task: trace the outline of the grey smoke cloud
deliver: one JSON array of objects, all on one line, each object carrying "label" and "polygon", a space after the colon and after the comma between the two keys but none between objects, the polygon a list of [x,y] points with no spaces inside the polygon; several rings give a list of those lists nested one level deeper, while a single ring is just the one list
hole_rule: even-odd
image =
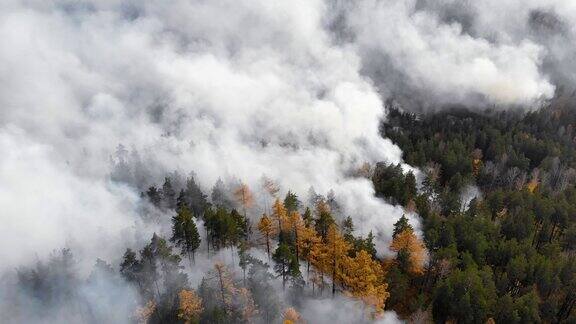
[{"label": "grey smoke cloud", "polygon": [[[14,144],[16,148],[45,147],[49,152],[28,157],[36,163],[59,169],[30,177],[22,165],[9,165],[10,172],[25,174],[1,185],[8,191],[40,181],[47,183],[47,188],[40,188],[33,196],[40,199],[62,191],[70,192],[67,201],[54,201],[56,211],[49,213],[39,205],[27,204],[28,210],[18,212],[18,219],[7,213],[3,221],[17,225],[28,219],[32,224],[43,213],[49,225],[37,229],[39,233],[28,231],[14,232],[14,238],[28,238],[39,245],[54,248],[66,237],[86,237],[72,225],[84,216],[95,224],[82,230],[87,232],[103,223],[113,232],[129,227],[136,211],[113,207],[135,195],[113,192],[107,179],[109,171],[108,159],[119,143],[135,149],[145,161],[150,161],[161,170],[194,170],[201,185],[207,190],[219,177],[236,177],[255,187],[263,173],[280,180],[283,187],[304,194],[311,185],[324,194],[333,188],[338,197],[359,197],[344,204],[348,213],[363,216],[384,233],[403,211],[373,198],[369,181],[347,178],[346,174],[363,163],[384,160],[399,162],[401,151],[389,141],[378,136],[378,123],[384,115],[381,99],[368,80],[359,74],[360,60],[353,48],[332,45],[321,21],[326,7],[322,0],[271,5],[254,1],[204,2],[177,1],[169,3],[135,2],[128,6],[123,2],[10,1],[2,5],[0,62],[6,87],[1,90],[2,129],[13,128],[22,144]],[[65,184],[51,189],[50,184],[65,175],[109,196],[94,203],[94,196],[78,192],[77,186]],[[60,218],[71,224],[63,228],[49,223]],[[358,222],[359,231],[366,233],[370,228],[367,222]],[[61,240],[48,243],[40,238],[48,234]],[[122,226],[108,222],[108,218],[125,221]],[[57,209],[72,210],[65,216],[59,215]],[[363,200],[370,212],[363,213]],[[215,23],[216,17],[227,17]]]},{"label": "grey smoke cloud", "polygon": [[530,106],[539,101],[551,97],[559,83],[573,88],[573,72],[565,66],[573,66],[572,44],[574,25],[574,4],[569,1],[465,1],[445,0],[439,1],[413,0],[385,1],[372,0],[354,3],[338,1],[335,8],[345,12],[345,23],[340,23],[340,30],[344,28],[363,59],[364,73],[373,79],[382,92],[400,97],[404,104],[420,106],[423,110],[450,104],[516,106],[521,105]]}]

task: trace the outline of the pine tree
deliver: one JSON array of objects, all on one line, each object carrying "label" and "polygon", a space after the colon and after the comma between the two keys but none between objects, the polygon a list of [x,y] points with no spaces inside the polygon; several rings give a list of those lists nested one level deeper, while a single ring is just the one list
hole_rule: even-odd
[{"label": "pine tree", "polygon": [[343,220],[341,228],[342,228],[342,234],[343,236],[348,242],[353,243],[354,241],[353,233],[354,229],[353,219],[349,216]]},{"label": "pine tree", "polygon": [[317,233],[325,240],[327,236],[329,227],[335,223],[333,218],[330,212],[329,206],[324,201],[320,200],[316,206],[316,211],[317,217],[315,221],[315,228]]},{"label": "pine tree", "polygon": [[238,244],[238,248],[237,253],[239,258],[239,262],[238,264],[243,271],[243,283],[245,287],[246,285],[246,270],[251,262],[252,258],[248,252],[250,247],[247,241],[242,241]]},{"label": "pine tree", "polygon": [[280,243],[278,247],[272,257],[275,262],[274,268],[278,276],[282,277],[283,287],[285,288],[287,282],[290,277],[294,277],[300,274],[298,267],[298,263],[295,256],[288,245],[284,243]]},{"label": "pine tree", "polygon": [[211,198],[212,204],[216,207],[222,207],[231,208],[232,204],[229,200],[224,183],[219,177],[212,190],[211,194]]},{"label": "pine tree", "polygon": [[294,212],[298,210],[300,203],[296,194],[291,191],[288,191],[284,200],[284,206],[286,209],[288,213]]},{"label": "pine tree", "polygon": [[314,219],[312,213],[312,212],[309,207],[306,207],[305,211],[302,217],[306,226],[307,227],[311,227],[314,221]]},{"label": "pine tree", "polygon": [[136,253],[128,248],[124,254],[122,263],[120,265],[120,273],[125,280],[129,282],[136,283],[141,290],[142,288],[141,286],[140,275],[142,265],[138,259]]},{"label": "pine tree", "polygon": [[249,235],[251,231],[251,227],[249,223],[249,221],[245,216],[241,215],[234,209],[230,212],[230,216],[234,221],[236,226],[236,232],[235,237],[232,243],[235,244],[239,241],[242,240],[247,241]]},{"label": "pine tree", "polygon": [[155,207],[159,208],[161,204],[162,198],[160,191],[157,188],[153,186],[152,186],[147,190],[146,194],[150,203],[152,203]]},{"label": "pine tree", "polygon": [[174,209],[176,206],[176,193],[172,185],[170,177],[166,177],[164,183],[162,187],[162,193],[163,203],[164,203],[163,207],[169,209]]},{"label": "pine tree", "polygon": [[205,211],[209,206],[207,199],[207,197],[196,183],[193,175],[191,175],[187,180],[186,184],[185,197],[186,202],[193,212],[196,217],[201,217]]},{"label": "pine tree", "polygon": [[201,241],[199,233],[191,212],[186,206],[182,206],[179,210],[176,216],[172,217],[172,236],[170,240],[175,243],[175,245],[181,248],[182,253],[187,255],[191,263],[193,262],[196,250],[199,248]]},{"label": "pine tree", "polygon": [[406,215],[402,215],[400,219],[394,224],[393,237],[394,238],[400,233],[405,231],[406,230],[413,230],[412,226],[409,224],[408,219],[404,216]]}]

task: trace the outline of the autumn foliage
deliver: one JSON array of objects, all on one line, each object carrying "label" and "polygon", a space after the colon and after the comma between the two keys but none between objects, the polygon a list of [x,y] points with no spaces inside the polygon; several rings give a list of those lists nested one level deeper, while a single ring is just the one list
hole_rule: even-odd
[{"label": "autumn foliage", "polygon": [[393,240],[390,246],[390,250],[398,253],[402,251],[407,252],[409,256],[409,271],[414,274],[422,274],[424,271],[424,265],[426,256],[426,252],[425,247],[423,243],[415,234],[412,228],[407,228],[398,234]]},{"label": "autumn foliage", "polygon": [[197,323],[200,313],[203,311],[202,300],[194,291],[184,289],[179,292],[179,308],[178,317],[182,319],[186,324]]}]

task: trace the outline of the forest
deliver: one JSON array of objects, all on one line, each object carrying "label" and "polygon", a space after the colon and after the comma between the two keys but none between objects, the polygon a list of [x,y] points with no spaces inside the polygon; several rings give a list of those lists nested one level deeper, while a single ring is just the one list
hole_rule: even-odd
[{"label": "forest", "polygon": [[[150,210],[163,210],[162,215],[171,215],[169,235],[154,234],[139,250],[126,249],[118,265],[97,259],[88,281],[124,280],[136,289],[141,299],[133,314],[133,321],[143,323],[306,323],[298,310],[311,299],[331,299],[340,294],[363,304],[363,321],[378,320],[386,311],[393,311],[403,320],[415,323],[444,322],[473,323],[570,323],[576,321],[576,207],[575,168],[576,114],[571,98],[558,97],[540,109],[530,112],[496,111],[474,112],[459,108],[421,115],[403,111],[389,102],[389,119],[381,125],[382,134],[401,146],[406,161],[424,171],[418,177],[400,166],[384,162],[362,168],[362,174],[372,182],[377,196],[391,203],[403,206],[407,213],[418,213],[423,227],[417,232],[404,215],[394,225],[389,257],[376,250],[372,233],[364,237],[355,235],[353,218],[340,212],[338,202],[331,192],[325,197],[310,191],[305,199],[290,191],[281,198],[278,185],[271,178],[263,177],[260,190],[267,194],[265,212],[261,215],[251,215],[255,200],[253,190],[241,182],[232,188],[219,180],[209,193],[204,193],[191,175],[178,187],[169,175],[161,185],[150,187],[140,194],[150,205],[141,217],[154,217]],[[78,302],[78,307],[88,307],[75,299],[74,287],[82,280],[75,276],[73,250],[55,251],[47,262],[18,270],[18,284],[41,304]],[[197,286],[190,285],[186,271],[195,267],[198,253],[215,259]],[[233,263],[220,262],[219,252],[229,255]],[[280,285],[283,297],[279,296],[273,285]]]}]

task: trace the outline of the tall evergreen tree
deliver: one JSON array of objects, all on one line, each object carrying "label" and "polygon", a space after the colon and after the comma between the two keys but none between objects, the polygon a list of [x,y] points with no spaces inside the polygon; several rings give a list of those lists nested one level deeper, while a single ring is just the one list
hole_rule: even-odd
[{"label": "tall evergreen tree", "polygon": [[202,217],[205,211],[209,206],[208,200],[206,195],[202,191],[195,181],[194,176],[191,174],[186,183],[185,195],[184,195],[189,208],[192,210],[195,217]]},{"label": "tall evergreen tree", "polygon": [[298,262],[295,255],[287,244],[283,243],[280,243],[273,255],[272,259],[273,259],[275,263],[274,267],[275,271],[282,279],[283,285],[284,289],[288,280],[292,277],[296,277],[300,275],[299,267]]},{"label": "tall evergreen tree", "polygon": [[286,209],[288,213],[290,213],[298,210],[300,203],[296,194],[289,190],[285,197],[284,202],[284,206]]},{"label": "tall evergreen tree", "polygon": [[172,185],[170,177],[166,177],[163,184],[162,189],[163,207],[169,209],[175,209],[176,207],[176,194],[175,190]]},{"label": "tall evergreen tree", "polygon": [[176,246],[180,247],[183,254],[187,255],[190,261],[193,262],[195,258],[195,251],[199,248],[201,241],[196,224],[195,224],[192,213],[185,205],[179,209],[177,214],[172,219],[172,236],[170,240],[176,244]]}]

